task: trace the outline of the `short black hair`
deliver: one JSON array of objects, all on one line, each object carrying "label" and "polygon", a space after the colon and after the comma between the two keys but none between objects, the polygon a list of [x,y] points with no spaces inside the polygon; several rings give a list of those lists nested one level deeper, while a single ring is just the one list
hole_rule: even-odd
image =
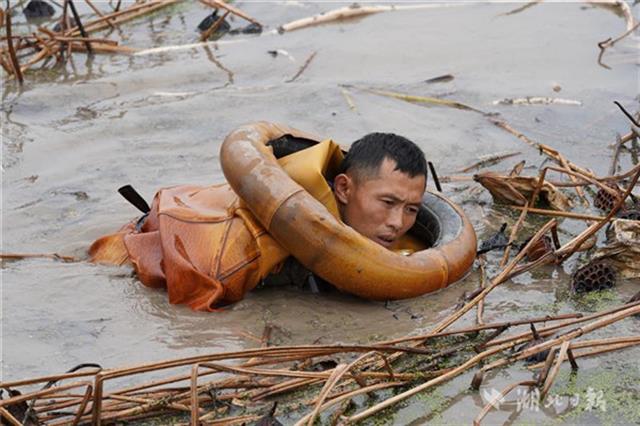
[{"label": "short black hair", "polygon": [[375,132],[366,135],[352,144],[341,165],[341,174],[351,171],[358,177],[370,176],[376,173],[384,160],[388,158],[396,162],[395,170],[408,174],[411,178],[421,175],[427,177],[427,163],[423,152],[415,143],[404,137],[391,133],[384,133]]}]

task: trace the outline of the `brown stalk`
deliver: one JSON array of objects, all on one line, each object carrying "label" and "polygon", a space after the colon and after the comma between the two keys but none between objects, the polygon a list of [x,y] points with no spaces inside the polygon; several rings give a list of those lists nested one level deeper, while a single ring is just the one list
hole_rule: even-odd
[{"label": "brown stalk", "polygon": [[547,394],[551,387],[559,371],[561,365],[567,355],[567,352],[569,348],[570,342],[569,340],[564,341],[560,347],[558,356],[556,362],[550,371],[545,380],[539,397],[543,400]]},{"label": "brown stalk", "polygon": [[[111,53],[130,54],[134,54],[137,50],[133,48],[124,46],[117,46],[109,44],[95,43],[92,46],[93,51],[99,53]],[[77,51],[86,51],[86,46],[79,44],[70,43],[69,46],[72,50]]]},{"label": "brown stalk", "polygon": [[[11,425],[16,426],[23,426],[23,424],[14,417],[9,411],[2,407],[0,407],[0,414],[1,414],[0,418],[5,420],[9,422]],[[9,12],[7,12],[8,16]]]},{"label": "brown stalk", "polygon": [[[67,0],[75,20],[77,26],[83,38],[87,40],[88,36],[81,21],[80,17],[76,10],[75,5],[72,0]],[[89,54],[93,54],[93,51],[91,47],[91,42],[85,40],[85,45],[87,50]]]},{"label": "brown stalk", "polygon": [[[528,208],[528,213],[537,215],[559,217],[571,219],[593,221],[599,221],[605,218],[601,216],[590,215],[570,212],[535,208]],[[507,207],[518,210],[523,210],[526,208],[522,206],[512,205],[507,205]]]},{"label": "brown stalk", "polygon": [[570,170],[581,173],[584,175],[589,176],[595,178],[592,172],[588,170],[574,164],[567,160],[556,150],[547,145],[538,142],[538,147],[542,154],[547,156],[555,161],[559,164],[566,167]]},{"label": "brown stalk", "polygon": [[497,126],[505,130],[532,147],[538,148],[539,144],[535,142],[530,139],[525,135],[511,127],[510,125],[503,121],[498,120],[494,119],[490,119],[490,122]]},{"label": "brown stalk", "polygon": [[[572,342],[569,350],[572,351],[578,348],[599,348],[593,350],[574,352],[574,358],[581,358],[609,352],[634,346],[640,344],[640,338],[623,338],[621,339],[615,338],[613,339],[601,339],[608,342],[603,342],[599,344],[586,344],[590,342]],[[539,369],[544,367],[544,363],[538,363],[526,367],[531,370]],[[614,340],[621,340],[617,342]],[[604,346],[606,347],[599,347]]]},{"label": "brown stalk", "polygon": [[[402,386],[406,384],[406,382],[391,382],[375,384],[346,393],[335,398],[331,399],[326,402],[321,406],[321,410],[324,410],[336,404],[345,400],[353,398],[355,396],[374,391],[394,387]],[[305,420],[311,414],[308,414],[298,421],[303,423]],[[351,418],[346,419],[346,423],[352,422]]]},{"label": "brown stalk", "polygon": [[296,80],[307,68],[316,55],[318,51],[313,51],[310,55],[305,61],[303,65],[302,65],[294,76],[287,80],[286,79],[286,83],[290,83]]},{"label": "brown stalk", "polygon": [[83,415],[88,403],[92,393],[92,386],[88,384],[85,394],[79,407],[72,423],[72,426],[77,426],[79,423],[82,416]]},{"label": "brown stalk", "polygon": [[539,386],[543,384],[546,380],[550,370],[553,365],[558,348],[555,347],[550,349],[545,360],[542,364],[542,370],[539,374],[537,380],[537,385]]},{"label": "brown stalk", "polygon": [[5,24],[6,28],[6,33],[8,38],[7,41],[9,56],[14,73],[20,85],[22,85],[24,80],[21,68],[17,58],[13,43],[12,34],[11,12],[7,11]]},{"label": "brown stalk", "polygon": [[199,426],[199,419],[200,411],[199,407],[198,390],[197,384],[198,376],[198,371],[200,364],[197,363],[192,366],[191,383],[190,382],[191,388],[190,395],[191,395],[190,422],[191,426]]},{"label": "brown stalk", "polygon": [[540,172],[537,184],[530,198],[524,207],[515,225],[512,227],[510,235],[509,240],[505,249],[502,259],[500,263],[500,267],[504,267],[509,257],[510,251],[511,246],[515,240],[520,227],[524,221],[527,215],[529,209],[534,206],[544,182],[546,174],[547,169],[545,168],[540,171]]},{"label": "brown stalk", "polygon": [[598,45],[600,52],[597,59],[597,63],[605,68],[612,69],[601,61],[606,50],[606,49],[612,47],[618,42],[634,32],[640,25],[640,22],[634,25],[634,26],[630,28],[617,38],[613,39],[611,37],[603,41],[598,43]]},{"label": "brown stalk", "polygon": [[48,57],[49,56],[54,56],[55,52],[52,51],[47,44],[48,43],[35,33],[33,33],[33,37],[38,41],[40,47],[41,46],[46,52]]},{"label": "brown stalk", "polygon": [[503,398],[514,389],[520,386],[525,386],[532,387],[536,385],[536,381],[522,381],[524,382],[515,383],[508,386],[501,391],[490,401],[487,403],[476,417],[473,422],[473,426],[480,426],[482,420],[486,415],[495,405],[499,401]]},{"label": "brown stalk", "polygon": [[238,416],[228,417],[223,419],[215,420],[209,420],[204,424],[212,426],[219,425],[230,426],[238,424],[243,426],[249,422],[254,422],[262,417],[258,415],[240,415]]},{"label": "brown stalk", "polygon": [[[486,287],[485,280],[486,282],[485,267],[485,263],[484,256],[481,256],[477,259],[479,260],[480,278],[480,283],[479,287],[482,291]],[[477,325],[483,325],[484,323],[483,319],[484,305],[484,298],[478,302],[477,309],[476,321]]]},{"label": "brown stalk", "polygon": [[476,162],[469,166],[463,168],[456,171],[456,173],[465,173],[470,171],[476,169],[480,168],[488,164],[494,164],[501,161],[521,154],[520,152],[513,152],[511,153],[503,154],[499,154],[493,155],[488,158]]},{"label": "brown stalk", "polygon": [[[620,195],[619,191],[606,185],[602,184],[602,179],[598,179],[597,177],[592,174],[585,174],[579,171],[575,171],[564,168],[560,168],[552,166],[548,166],[544,168],[566,174],[577,178],[582,179],[592,185],[594,185],[603,190],[615,196],[619,196]],[[575,186],[580,186],[580,183],[575,181],[571,183]]]},{"label": "brown stalk", "polygon": [[[586,198],[584,192],[580,186],[576,186],[574,189],[582,201],[584,206],[589,206],[588,200]],[[566,159],[562,155],[558,154],[559,161],[563,168],[568,172],[571,172],[571,167]],[[569,173],[568,173],[570,179],[573,183],[577,183],[576,177]]]},{"label": "brown stalk", "polygon": [[[308,425],[312,426],[315,420],[322,410],[322,406],[324,402],[341,377],[348,373],[350,371],[358,364],[364,360],[379,353],[377,352],[370,352],[362,355],[345,367],[343,371],[338,371],[337,366],[331,376],[327,381],[323,389],[316,400],[316,405],[308,420]],[[363,377],[366,373],[357,374],[353,372],[349,374],[358,384],[361,388],[366,388],[367,385]],[[302,420],[298,423],[301,425],[303,423]],[[338,396],[340,395],[334,395],[334,398]],[[391,377],[393,381],[393,373]],[[372,393],[368,393],[371,397]]]},{"label": "brown stalk", "polygon": [[[50,404],[43,406],[38,406],[34,411],[40,415],[50,411],[58,411],[64,408],[72,407],[82,402],[82,398],[74,398],[64,402]],[[47,399],[52,399],[54,398],[48,395]]]},{"label": "brown stalk", "polygon": [[[105,15],[95,6],[91,0],[84,0],[87,5],[100,17],[105,17]],[[106,20],[107,24],[113,29],[117,29],[116,25],[111,22],[110,18],[107,17]]]},{"label": "brown stalk", "polygon": [[616,134],[616,142],[612,159],[612,163],[609,170],[609,174],[611,175],[615,174],[618,167],[618,165],[619,155],[621,150],[622,144],[622,140],[620,134]]},{"label": "brown stalk", "polygon": [[[154,402],[147,398],[134,397],[130,396],[118,395],[112,395],[108,398],[115,400],[129,402],[133,402],[137,404],[146,404]],[[191,408],[183,404],[172,403],[168,403],[166,407],[174,409],[178,411],[190,412]]]},{"label": "brown stalk", "polygon": [[37,391],[15,396],[10,398],[4,399],[0,399],[0,407],[4,407],[10,405],[49,395],[62,390],[82,387],[91,386],[91,382],[83,381],[85,382],[75,382],[70,384],[58,386],[58,387],[44,389]]},{"label": "brown stalk", "polygon": [[70,256],[66,256],[60,255],[56,253],[48,254],[19,253],[0,253],[0,259],[15,260],[21,260],[29,258],[44,258],[57,260],[61,260],[65,262],[76,262],[79,260]]},{"label": "brown stalk", "polygon": [[4,59],[4,51],[1,55],[0,53],[0,64],[3,68],[9,75],[13,74],[13,69],[10,64]]},{"label": "brown stalk", "polygon": [[359,359],[348,365],[346,364],[338,364],[333,370],[330,377],[327,380],[318,397],[316,405],[313,411],[309,415],[304,417],[295,424],[295,426],[301,426],[306,423],[308,426],[312,426],[320,412],[322,405],[331,391],[344,374],[349,371],[349,367],[353,367]]},{"label": "brown stalk", "polygon": [[[621,137],[621,144],[625,145],[624,144],[635,139],[638,136],[632,128],[632,131]],[[609,148],[615,148],[617,141],[614,143],[609,145]]]},{"label": "brown stalk", "polygon": [[281,393],[286,392],[305,386],[322,382],[325,379],[294,379],[287,381],[283,382],[270,388],[252,395],[251,400],[256,401]]},{"label": "brown stalk", "polygon": [[95,38],[73,37],[59,36],[54,34],[52,38],[57,41],[72,42],[82,42],[101,43],[106,45],[117,46],[118,42],[114,40],[107,39],[101,38]]}]

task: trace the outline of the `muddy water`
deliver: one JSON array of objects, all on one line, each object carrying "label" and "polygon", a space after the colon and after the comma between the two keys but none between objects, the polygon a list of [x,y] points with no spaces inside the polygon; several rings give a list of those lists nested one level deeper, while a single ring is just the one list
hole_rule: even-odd
[{"label": "muddy water", "polygon": [[[207,184],[223,180],[217,154],[223,136],[239,124],[258,119],[282,122],[347,144],[370,131],[394,131],[418,142],[443,176],[476,161],[478,156],[504,151],[522,152],[492,169],[504,171],[523,158],[536,169],[543,161],[536,151],[473,112],[411,104],[350,88],[355,110],[346,101],[340,85],[381,88],[415,95],[442,96],[486,111],[499,112],[510,124],[533,139],[554,146],[570,158],[602,175],[607,173],[615,134],[628,132],[628,123],[613,105],[613,99],[637,110],[638,80],[638,38],[632,36],[604,55],[610,70],[596,64],[597,42],[624,32],[625,20],[610,10],[577,3],[542,4],[513,15],[503,15],[519,4],[441,4],[425,10],[399,11],[277,35],[225,37],[220,44],[142,55],[86,58],[79,55],[64,69],[29,72],[23,89],[2,79],[2,250],[6,252],[58,253],[82,258],[91,241],[137,215],[135,211],[114,189],[129,182],[150,200],[158,187],[186,183]],[[262,289],[222,313],[204,314],[167,303],[165,294],[141,287],[129,269],[36,259],[2,264],[2,379],[8,380],[59,372],[85,361],[111,367],[255,346],[248,333],[260,336],[266,322],[275,325],[274,340],[282,344],[350,342],[367,342],[421,332],[451,311],[459,296],[477,286],[478,272],[442,292],[386,306],[341,295],[313,295],[292,289]],[[489,414],[485,423],[639,423],[636,379],[620,393],[621,378],[639,378],[636,349],[581,362],[580,381],[561,375],[556,392],[603,391],[608,410],[519,407],[514,401]],[[569,275],[581,260],[573,259],[560,268],[545,268],[503,285],[487,297],[485,321],[598,309],[625,301],[637,290],[639,282],[626,282],[600,299],[579,300],[568,293]],[[484,405],[483,394],[467,391],[471,376],[465,374],[423,397],[413,399],[384,420],[398,424],[469,423]],[[202,5],[185,3],[121,27],[118,35],[126,46],[144,48],[197,42],[195,28],[206,12]],[[505,221],[513,223],[514,216],[494,206],[486,194],[471,196],[466,184],[448,185],[445,191],[464,206],[482,239]],[[337,3],[275,2],[244,2],[237,5],[273,29],[285,22],[342,5]],[[545,95],[582,101],[582,106],[495,106],[495,99]],[[530,378],[530,372],[519,366],[497,373],[484,382],[487,390]],[[596,335],[607,336],[640,333],[640,322],[629,320]],[[300,78],[288,84],[308,56],[318,53]],[[564,222],[563,237],[581,231],[583,224]],[[425,79],[453,73],[454,81],[427,85]],[[16,31],[33,31],[34,27],[17,19]],[[268,50],[286,50],[274,58]],[[489,262],[495,265],[499,255],[490,255]]]}]

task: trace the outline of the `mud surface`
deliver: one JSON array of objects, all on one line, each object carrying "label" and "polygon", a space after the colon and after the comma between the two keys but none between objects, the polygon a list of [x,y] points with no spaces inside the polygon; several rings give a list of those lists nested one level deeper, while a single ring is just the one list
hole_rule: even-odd
[{"label": "mud surface", "polygon": [[[441,4],[429,9],[384,13],[283,34],[229,36],[210,46],[131,56],[78,56],[64,68],[29,72],[22,90],[2,76],[2,248],[3,252],[56,253],[83,258],[92,240],[115,229],[138,214],[115,190],[130,182],[149,200],[159,187],[186,183],[207,184],[223,180],[217,154],[223,137],[236,126],[254,120],[279,121],[347,144],[370,131],[393,131],[416,141],[444,176],[477,161],[478,156],[505,151],[522,152],[491,169],[506,170],[525,158],[531,175],[544,160],[536,151],[474,112],[412,104],[349,88],[355,110],[346,102],[341,85],[378,88],[416,95],[445,97],[487,112],[494,112],[534,140],[554,146],[575,162],[607,175],[615,134],[628,132],[628,121],[613,104],[614,99],[636,111],[638,90],[638,37],[630,37],[604,55],[610,70],[597,65],[598,42],[625,32],[625,21],[612,10],[580,3],[540,4],[513,15],[503,15],[522,4]],[[451,311],[460,295],[477,287],[478,272],[442,292],[386,306],[338,294],[314,295],[293,289],[262,289],[224,312],[207,314],[168,304],[165,294],[142,287],[129,269],[36,259],[2,263],[2,380],[9,380],[61,372],[84,361],[112,367],[256,346],[246,333],[260,336],[266,323],[273,324],[275,344],[366,342],[422,332]],[[638,423],[638,348],[581,362],[579,383],[565,374],[551,393],[575,394],[603,390],[609,409],[517,408],[515,401],[488,415],[484,423]],[[578,298],[569,293],[569,275],[581,263],[577,256],[561,267],[540,269],[501,286],[486,299],[486,321],[579,311],[588,312],[624,302],[639,289],[640,281],[624,282],[600,297]],[[469,424],[486,402],[481,393],[468,391],[471,372],[411,401],[379,421],[401,424]],[[141,48],[197,42],[196,27],[208,12],[201,4],[187,2],[120,27],[121,44]],[[446,185],[445,192],[463,205],[481,239],[495,232],[503,221],[514,223],[516,215],[494,205],[485,191],[471,195],[468,184]],[[344,4],[293,2],[241,2],[236,5],[265,24],[268,32],[283,23]],[[493,105],[495,100],[528,96],[557,97],[581,101],[582,105]],[[519,366],[499,372],[484,382],[488,390],[532,377],[526,369]],[[628,320],[594,335],[616,336],[640,333],[640,320]],[[582,223],[564,221],[562,239],[583,230]],[[424,80],[444,74],[455,75],[454,81],[428,85]],[[308,56],[318,53],[300,77],[288,84]],[[16,31],[34,31],[34,27],[17,19]],[[621,385],[631,393],[631,399],[621,400]],[[500,254],[490,254],[489,265],[497,265]],[[627,155],[621,161],[625,169],[631,164]],[[544,221],[532,221],[528,233]],[[288,51],[273,57],[268,50]],[[460,323],[473,323],[471,314]]]}]

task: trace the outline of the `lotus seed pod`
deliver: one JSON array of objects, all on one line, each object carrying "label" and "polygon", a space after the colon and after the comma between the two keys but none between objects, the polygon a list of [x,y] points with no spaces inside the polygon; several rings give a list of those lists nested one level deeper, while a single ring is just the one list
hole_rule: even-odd
[{"label": "lotus seed pod", "polygon": [[572,277],[572,290],[577,293],[581,293],[606,289],[611,288],[615,285],[617,274],[615,269],[609,262],[596,260],[577,270]]}]

